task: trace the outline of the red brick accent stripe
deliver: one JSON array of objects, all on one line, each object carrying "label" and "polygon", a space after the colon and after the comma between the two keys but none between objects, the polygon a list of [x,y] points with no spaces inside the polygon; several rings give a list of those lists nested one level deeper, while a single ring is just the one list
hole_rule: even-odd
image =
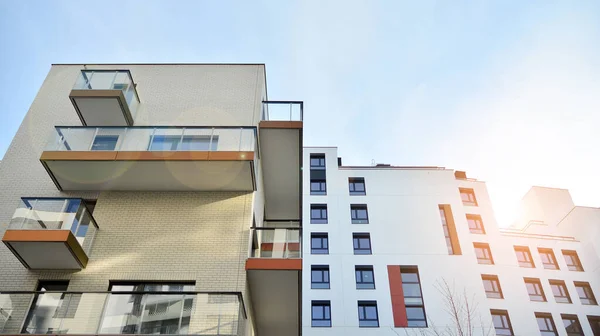
[{"label": "red brick accent stripe", "polygon": [[394,323],[394,327],[407,327],[408,323],[403,291],[402,285],[401,270],[400,265],[388,265],[388,276],[390,289],[392,308]]}]

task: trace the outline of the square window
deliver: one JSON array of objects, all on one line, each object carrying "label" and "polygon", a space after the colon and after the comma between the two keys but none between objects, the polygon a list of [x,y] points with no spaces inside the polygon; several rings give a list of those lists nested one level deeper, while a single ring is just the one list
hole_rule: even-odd
[{"label": "square window", "polygon": [[324,180],[311,180],[310,185],[310,191],[311,195],[326,195],[327,191],[326,185],[326,181]]},{"label": "square window", "polygon": [[492,319],[494,328],[497,335],[503,335],[512,336],[514,335],[510,321],[510,319],[507,310],[491,310]]},{"label": "square window", "polygon": [[540,331],[542,336],[558,336],[558,334],[551,314],[549,313],[535,313],[536,319],[538,324],[539,330]]},{"label": "square window", "polygon": [[364,178],[360,177],[352,178],[353,177],[349,178],[349,191],[350,195],[366,195],[366,191],[365,182]]},{"label": "square window", "polygon": [[474,243],[475,253],[479,264],[494,264],[494,263],[489,245],[490,244],[484,243]]},{"label": "square window", "polygon": [[477,202],[475,195],[474,190],[469,188],[459,188],[459,190],[461,198],[463,205],[476,206],[478,205]]},{"label": "square window", "polygon": [[466,216],[470,232],[476,234],[485,234],[485,231],[482,220],[480,215],[471,214],[467,214]]},{"label": "square window", "polygon": [[369,223],[367,205],[363,204],[353,204],[349,207],[351,207],[351,220],[352,224],[367,224]]},{"label": "square window", "polygon": [[565,327],[568,336],[584,336],[583,330],[580,323],[578,318],[577,315],[565,314],[561,314],[561,318]]},{"label": "square window", "polygon": [[534,278],[524,278],[525,285],[530,298],[530,301],[545,302],[547,301],[542,287],[540,279]]},{"label": "square window", "polygon": [[376,301],[358,301],[358,309],[359,323],[359,327],[379,327],[377,305]]},{"label": "square window", "polygon": [[535,267],[530,251],[528,247],[520,246],[515,246],[514,249],[517,257],[518,263],[520,267],[532,268],[536,268]]},{"label": "square window", "polygon": [[310,157],[310,169],[313,170],[325,170],[326,166],[325,158],[325,154],[311,154]]},{"label": "square window", "polygon": [[572,271],[583,271],[583,268],[579,258],[577,252],[573,250],[562,250],[563,256],[567,265],[569,270]]},{"label": "square window", "polygon": [[325,265],[317,265],[316,267],[314,264],[311,268],[311,289],[329,289],[330,287],[329,266]]},{"label": "square window", "polygon": [[373,266],[355,266],[356,289],[375,289],[375,285],[374,276]]},{"label": "square window", "polygon": [[546,248],[538,248],[538,251],[544,267],[546,269],[558,270],[560,268],[559,267],[552,249]]},{"label": "square window", "polygon": [[597,302],[590,285],[588,282],[574,282],[581,304],[586,305],[597,305]]},{"label": "square window", "polygon": [[355,255],[368,254],[372,254],[371,246],[370,235],[369,233],[354,233],[353,236],[353,243],[354,253]]},{"label": "square window", "polygon": [[328,222],[327,205],[325,204],[311,204],[311,224],[327,224]]},{"label": "square window", "polygon": [[91,149],[91,151],[114,151],[116,147],[119,137],[118,135],[97,135],[94,139]]},{"label": "square window", "polygon": [[559,303],[572,303],[565,282],[560,280],[549,280],[550,285],[556,302]]},{"label": "square window", "polygon": [[311,236],[311,254],[328,254],[329,250],[328,249],[328,234],[326,233],[312,233]]},{"label": "square window", "polygon": [[487,298],[494,298],[501,299],[503,298],[503,294],[500,285],[498,277],[495,275],[482,275],[482,279]]},{"label": "square window", "polygon": [[330,301],[312,301],[311,312],[311,327],[331,327],[331,312]]}]

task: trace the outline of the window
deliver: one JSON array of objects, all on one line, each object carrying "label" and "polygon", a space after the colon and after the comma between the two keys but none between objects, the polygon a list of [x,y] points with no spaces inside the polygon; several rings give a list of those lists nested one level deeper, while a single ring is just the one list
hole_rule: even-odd
[{"label": "window", "polygon": [[401,272],[402,286],[403,290],[407,316],[408,320],[408,327],[425,327],[427,326],[423,300],[422,295],[419,276],[417,267],[407,267],[401,266]]},{"label": "window", "polygon": [[312,233],[311,236],[311,254],[328,254],[328,234],[326,233]]},{"label": "window", "polygon": [[119,137],[118,135],[97,135],[94,139],[91,150],[94,151],[111,151],[115,150]]},{"label": "window", "polygon": [[563,255],[566,263],[570,271],[583,271],[583,268],[579,258],[577,252],[573,250],[562,250]]},{"label": "window", "polygon": [[518,263],[520,267],[534,268],[535,267],[530,251],[528,247],[516,246],[514,247],[518,262]]},{"label": "window", "polygon": [[359,204],[354,204],[350,206],[351,208],[351,220],[352,224],[367,224],[369,223],[368,218],[368,214],[367,205],[362,204],[358,205]]},{"label": "window", "polygon": [[438,206],[442,224],[443,231],[449,255],[462,255],[461,250],[456,231],[455,223],[454,222],[450,205],[444,204]]},{"label": "window", "polygon": [[358,301],[358,309],[359,323],[359,327],[379,327],[377,305],[376,301]]},{"label": "window", "polygon": [[531,301],[545,302],[547,301],[541,284],[540,279],[534,278],[524,278],[525,283],[527,291],[529,295]]},{"label": "window", "polygon": [[597,305],[597,302],[590,285],[588,282],[574,282],[576,289],[577,292],[580,300],[583,305]]},{"label": "window", "polygon": [[356,289],[375,289],[374,275],[373,266],[355,266]]},{"label": "window", "polygon": [[55,328],[54,319],[55,314],[66,313],[65,308],[69,308],[69,301],[72,297],[68,294],[59,292],[66,291],[70,281],[40,281],[37,287],[37,291],[43,292],[48,291],[52,291],[56,293],[41,293],[35,295],[25,322],[23,326],[22,333],[31,334],[51,334],[66,333],[66,330]]},{"label": "window", "polygon": [[331,312],[330,301],[312,301],[311,322],[311,327],[331,327]]},{"label": "window", "polygon": [[484,243],[474,243],[475,253],[479,264],[494,264],[494,263],[489,245],[490,244]]},{"label": "window", "polygon": [[565,282],[560,280],[549,280],[550,285],[554,296],[557,303],[572,303]]},{"label": "window", "polygon": [[310,157],[310,169],[313,170],[325,170],[326,165],[325,164],[325,155],[323,154],[311,154]]},{"label": "window", "polygon": [[317,266],[313,265],[311,269],[311,289],[330,289],[329,266],[325,265],[319,265]]},{"label": "window", "polygon": [[200,136],[188,135],[184,136],[178,135],[153,135],[148,151],[174,151],[178,150],[189,151],[215,151],[217,148],[218,140],[218,136]]},{"label": "window", "polygon": [[554,336],[554,335],[558,336],[554,322],[551,314],[549,313],[535,313],[536,318],[538,326],[542,336]]},{"label": "window", "polygon": [[594,336],[599,335],[600,335],[600,316],[592,316],[588,315],[587,318],[591,328]]},{"label": "window", "polygon": [[354,233],[353,236],[353,243],[354,253],[355,255],[362,254],[372,254],[371,248],[370,235],[369,233]]},{"label": "window", "polygon": [[508,313],[506,310],[490,310],[496,335],[507,335],[511,336],[514,335],[513,332]]},{"label": "window", "polygon": [[311,224],[327,224],[328,220],[327,211],[327,205],[325,204],[312,204],[311,207]]},{"label": "window", "polygon": [[485,234],[485,231],[482,220],[480,215],[468,214],[466,216],[469,227],[469,229],[471,233],[480,234]]},{"label": "window", "polygon": [[326,181],[324,180],[311,180],[310,185],[310,191],[311,195],[326,195],[327,190],[326,189]]},{"label": "window", "polygon": [[461,198],[463,205],[478,206],[474,191],[473,189],[465,188],[459,188]]},{"label": "window", "polygon": [[538,248],[538,251],[542,260],[543,266],[545,269],[549,269],[558,270],[559,268],[554,254],[552,249],[542,248]]},{"label": "window", "polygon": [[496,275],[482,275],[482,279],[487,298],[495,298],[502,299],[503,295],[498,278]]},{"label": "window", "polygon": [[364,178],[360,177],[354,178],[350,177],[352,178],[349,178],[349,189],[350,195],[366,195],[365,181]]},{"label": "window", "polygon": [[577,315],[565,314],[561,314],[561,318],[565,327],[568,336],[584,336],[583,330],[580,323],[578,318]]}]

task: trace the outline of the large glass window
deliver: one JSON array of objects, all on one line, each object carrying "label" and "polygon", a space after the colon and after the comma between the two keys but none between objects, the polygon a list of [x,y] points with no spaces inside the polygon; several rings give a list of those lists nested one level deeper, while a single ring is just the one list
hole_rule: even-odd
[{"label": "large glass window", "polygon": [[557,303],[570,303],[572,302],[566,286],[565,282],[560,280],[549,280],[550,285],[555,299]]},{"label": "large glass window", "polygon": [[528,247],[520,246],[515,246],[514,248],[517,258],[518,263],[520,267],[533,268],[535,267],[530,251]]},{"label": "large glass window", "polygon": [[313,265],[311,268],[311,289],[330,289],[329,266],[325,265]]},{"label": "large glass window", "polygon": [[591,287],[589,283],[587,282],[574,282],[581,304],[586,305],[597,305],[597,302]]},{"label": "large glass window", "polygon": [[536,318],[538,325],[540,331],[542,336],[557,336],[558,334],[551,314],[549,313],[535,313]]},{"label": "large glass window", "polygon": [[476,253],[477,260],[479,264],[494,264],[494,263],[489,245],[486,243],[474,243],[475,255]]},{"label": "large glass window", "polygon": [[572,250],[562,250],[563,256],[567,265],[569,270],[572,271],[583,271],[583,268],[580,260],[576,251]]},{"label": "large glass window", "polygon": [[375,289],[375,285],[374,276],[373,266],[355,266],[356,289]]},{"label": "large glass window", "polygon": [[495,275],[482,275],[482,279],[487,298],[495,298],[502,299],[503,297],[502,291],[500,285],[498,277]]},{"label": "large glass window", "polygon": [[553,250],[548,248],[538,248],[538,251],[544,268],[547,269],[558,270],[559,268],[558,264],[555,257]]},{"label": "large glass window", "polygon": [[408,327],[426,327],[427,325],[419,277],[418,269],[415,267],[407,267],[401,266],[401,273],[402,285],[408,321]]},{"label": "large glass window", "polygon": [[379,327],[378,316],[377,305],[376,301],[358,301],[358,309],[359,323],[359,327]]},{"label": "large glass window", "polygon": [[534,301],[543,302],[547,301],[542,287],[540,279],[534,278],[524,278],[525,285],[530,298],[530,301]]},{"label": "large glass window", "polygon": [[311,327],[331,327],[331,310],[330,301],[312,301],[311,314]]},{"label": "large glass window", "polygon": [[371,247],[370,234],[368,233],[354,233],[353,236],[353,242],[354,254],[372,254]]},{"label": "large glass window", "polygon": [[577,315],[565,314],[561,314],[561,317],[566,331],[568,336],[584,336],[583,330],[580,323],[578,318]]},{"label": "large glass window", "polygon": [[311,204],[311,224],[327,224],[328,220],[327,205],[325,204]]},{"label": "large glass window", "polygon": [[363,177],[358,177],[352,178],[353,177],[349,178],[349,191],[350,195],[366,195],[365,181]]},{"label": "large glass window", "polygon": [[[59,327],[61,322],[67,312],[69,304],[68,301],[68,294],[62,293],[44,293],[40,294],[36,294],[21,332],[25,334],[54,334],[67,333]],[[40,281],[36,290],[42,292],[51,291],[66,291],[69,283],[68,281]]]},{"label": "large glass window", "polygon": [[369,224],[367,205],[363,204],[353,204],[349,207],[351,207],[351,223],[354,224]]},{"label": "large glass window", "polygon": [[113,283],[110,288],[112,292],[107,301],[99,331],[100,333],[119,334],[184,334],[188,332],[195,294],[184,294],[183,292],[194,290],[194,285],[190,284],[166,283]]},{"label": "large glass window", "polygon": [[501,335],[512,336],[514,335],[510,321],[510,319],[507,310],[491,310],[492,319],[494,328],[497,335]]},{"label": "large glass window", "polygon": [[329,253],[328,246],[328,234],[326,233],[312,233],[311,236],[311,254],[327,254]]}]

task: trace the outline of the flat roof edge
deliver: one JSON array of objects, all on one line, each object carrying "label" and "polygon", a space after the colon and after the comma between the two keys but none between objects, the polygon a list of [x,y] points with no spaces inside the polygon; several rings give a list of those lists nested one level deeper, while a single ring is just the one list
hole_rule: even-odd
[{"label": "flat roof edge", "polygon": [[103,65],[101,66],[107,65],[111,66],[118,65],[177,65],[250,65],[254,66],[259,65],[265,66],[267,63],[184,63],[126,63],[95,63],[52,63],[51,66],[72,66],[77,65],[81,66],[85,65],[89,66],[90,65]]}]

